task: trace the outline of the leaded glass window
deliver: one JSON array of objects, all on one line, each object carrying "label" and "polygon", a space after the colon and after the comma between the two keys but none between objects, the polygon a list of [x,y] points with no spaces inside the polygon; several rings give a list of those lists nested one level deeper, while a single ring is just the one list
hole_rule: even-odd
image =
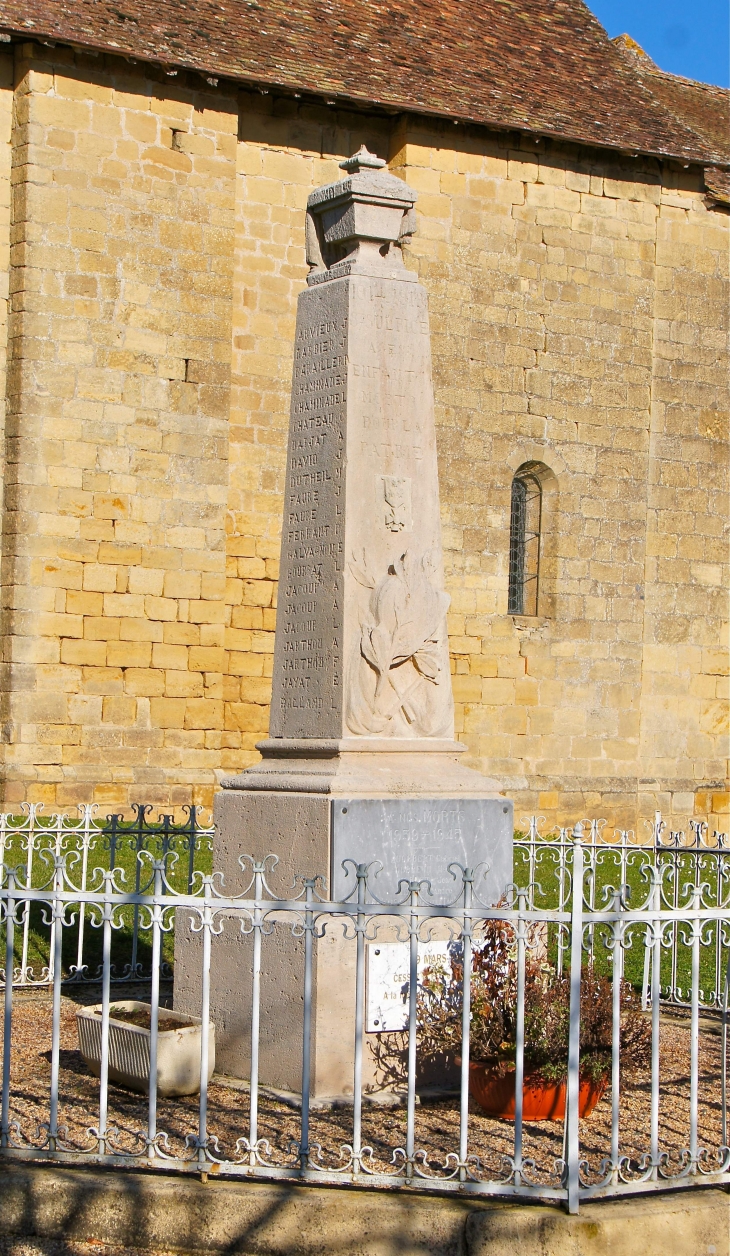
[{"label": "leaded glass window", "polygon": [[539,479],[529,471],[518,471],[512,483],[510,537],[508,613],[533,616],[538,614],[541,516],[542,510],[542,491]]}]

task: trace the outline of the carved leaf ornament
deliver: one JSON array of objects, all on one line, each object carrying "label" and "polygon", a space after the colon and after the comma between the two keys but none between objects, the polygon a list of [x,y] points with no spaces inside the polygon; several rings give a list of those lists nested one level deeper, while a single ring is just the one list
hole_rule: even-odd
[{"label": "carved leaf ornament", "polygon": [[[444,704],[422,694],[423,680],[430,686],[440,686],[443,679],[443,626],[450,599],[447,594],[435,588],[430,578],[433,574],[430,556],[425,556],[419,561],[411,551],[407,551],[389,566],[387,574],[376,584],[364,564],[351,563],[351,570],[360,584],[372,589],[367,616],[361,624],[360,654],[376,675],[374,692],[368,703],[370,718],[364,731],[383,731],[395,713],[400,712],[417,735],[434,735],[442,717],[438,709]],[[446,705],[450,699],[450,686],[447,686]],[[416,674],[403,666],[410,662]]]}]

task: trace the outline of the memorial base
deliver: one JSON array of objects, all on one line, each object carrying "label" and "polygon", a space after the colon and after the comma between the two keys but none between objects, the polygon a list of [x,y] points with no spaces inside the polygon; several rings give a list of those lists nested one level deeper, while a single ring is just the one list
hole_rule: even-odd
[{"label": "memorial base", "polygon": [[[453,742],[402,742],[392,749],[372,748],[364,741],[287,741],[278,738],[261,744],[262,762],[225,783],[215,802],[214,869],[224,874],[226,893],[241,893],[249,880],[238,861],[242,853],[259,860],[273,854],[279,859],[268,880],[275,896],[287,899],[302,890],[295,878],[320,876],[320,895],[340,901],[356,891],[355,862],[372,864],[371,884],[381,901],[394,901],[401,879],[431,881],[430,902],[445,903],[458,898],[460,886],[447,869],[450,863],[480,868],[478,893],[483,902],[496,902],[512,879],[512,804],[499,793],[497,784],[460,764],[461,746]],[[343,936],[342,922],[332,918],[315,944],[313,975],[312,1099],[345,1100],[352,1097],[355,1011],[355,941]],[[291,935],[292,920],[276,922],[262,943],[260,1045],[260,1085],[284,1091],[301,1092],[304,950],[302,939]],[[245,1080],[249,1074],[252,970],[252,939],[240,932],[238,921],[223,921],[223,931],[212,943],[211,1016],[216,1026],[218,1071]],[[201,936],[176,928],[174,1008],[193,1012],[200,1006]],[[362,1084],[371,1095],[394,1086],[376,1062],[379,1032],[366,1033]],[[453,1077],[447,1068],[442,1079],[424,1075],[423,1085],[453,1087]],[[380,925],[378,941],[395,941],[393,923]]]}]

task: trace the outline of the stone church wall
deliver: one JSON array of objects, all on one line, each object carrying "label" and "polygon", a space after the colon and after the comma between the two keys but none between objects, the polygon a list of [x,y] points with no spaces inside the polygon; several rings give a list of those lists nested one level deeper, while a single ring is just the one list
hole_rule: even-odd
[{"label": "stone church wall", "polygon": [[219,760],[223,717],[225,549],[232,266],[235,214],[236,110],[211,95],[169,91],[120,63],[108,67],[58,48],[46,62],[29,49],[17,61],[12,155],[11,300],[3,556],[5,804],[28,797],[63,806],[85,800],[122,806],[131,798],[188,802],[192,786],[210,786]]},{"label": "stone church wall", "polygon": [[[658,807],[683,822],[696,811],[727,829],[726,757],[727,488],[726,341],[728,213],[705,204],[701,171],[450,125],[354,114],[260,94],[234,93],[118,61],[29,46],[0,80],[0,205],[5,150],[12,152],[11,293],[3,557],[3,713],[5,804],[32,798],[50,805],[210,802],[217,774],[250,764],[267,727],[295,304],[304,282],[304,205],[311,189],[338,176],[337,162],[365,141],[418,191],[418,230],[406,257],[429,289],[457,727],[472,764],[498,777],[516,800],[516,817],[535,810],[550,820],[588,812],[631,826]],[[510,488],[515,470],[536,463],[544,487],[540,616],[507,615]],[[12,138],[8,106],[15,81]]]}]

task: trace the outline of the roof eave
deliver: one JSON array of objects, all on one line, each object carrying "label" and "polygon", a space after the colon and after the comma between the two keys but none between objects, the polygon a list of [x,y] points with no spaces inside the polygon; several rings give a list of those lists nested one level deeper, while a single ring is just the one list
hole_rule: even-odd
[{"label": "roof eave", "polygon": [[455,112],[406,101],[385,101],[364,93],[343,93],[311,88],[283,77],[261,75],[256,77],[182,58],[156,57],[149,52],[129,51],[119,46],[90,38],[84,42],[59,35],[52,31],[22,29],[6,26],[0,28],[0,40],[3,34],[22,42],[34,42],[50,47],[61,45],[83,52],[90,51],[120,57],[131,62],[154,65],[164,70],[184,70],[218,82],[222,80],[257,90],[277,90],[337,104],[342,107],[353,106],[359,109],[375,107],[389,114],[405,113],[450,121],[456,124],[481,126],[506,133],[518,131],[525,134],[628,155],[650,157],[678,162],[684,166],[695,165],[702,167],[711,165],[730,170],[730,161],[726,156],[709,151],[702,153],[668,148],[636,146],[564,130],[554,130],[548,127],[537,128],[526,122],[502,121],[472,113]]}]

